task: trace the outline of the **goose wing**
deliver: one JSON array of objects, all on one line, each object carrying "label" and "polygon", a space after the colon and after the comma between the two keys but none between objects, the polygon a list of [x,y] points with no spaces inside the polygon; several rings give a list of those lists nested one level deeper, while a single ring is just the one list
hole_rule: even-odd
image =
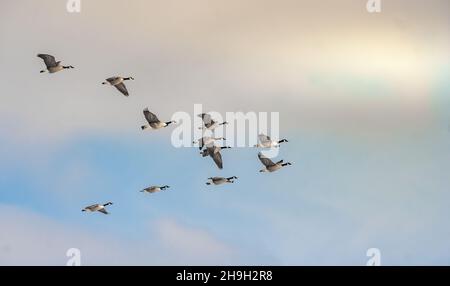
[{"label": "goose wing", "polygon": [[205,157],[209,155],[213,154],[213,149],[212,151],[211,147],[208,147],[201,152],[202,157]]},{"label": "goose wing", "polygon": [[129,96],[129,94],[126,87],[124,83],[120,83],[116,85],[114,85],[123,95],[128,96]]},{"label": "goose wing", "polygon": [[199,117],[201,117],[205,125],[211,124],[212,119],[210,115],[206,113],[202,113],[204,114],[200,114]]},{"label": "goose wing", "polygon": [[271,138],[268,136],[263,134],[259,134],[261,135],[258,135],[258,138],[260,141],[262,143],[271,141]]},{"label": "goose wing", "polygon": [[92,210],[96,208],[97,206],[98,208],[98,204],[92,204],[94,205],[87,206],[86,209]]},{"label": "goose wing", "polygon": [[149,124],[156,123],[160,122],[160,121],[155,114],[154,114],[147,109],[149,108],[146,108],[143,112],[146,119]]},{"label": "goose wing", "polygon": [[110,214],[105,210],[107,209],[103,208],[99,210],[98,211],[104,214]]},{"label": "goose wing", "polygon": [[259,154],[258,152],[258,157],[259,159],[262,163],[264,165],[267,167],[274,166],[275,164],[274,162],[265,156],[260,152]]},{"label": "goose wing", "polygon": [[57,65],[57,61],[56,63],[55,57],[47,54],[38,54],[37,56],[43,60],[47,68],[56,67]]},{"label": "goose wing", "polygon": [[222,157],[220,152],[212,152],[214,153],[210,153],[210,155],[213,159],[219,169],[223,169],[223,164]]},{"label": "goose wing", "polygon": [[112,83],[118,79],[118,77],[116,76],[112,76],[114,77],[110,77],[106,79],[107,82]]}]

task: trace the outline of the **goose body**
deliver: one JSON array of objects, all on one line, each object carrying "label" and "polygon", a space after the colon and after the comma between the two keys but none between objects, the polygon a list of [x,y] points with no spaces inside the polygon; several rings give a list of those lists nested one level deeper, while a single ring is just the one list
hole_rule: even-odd
[{"label": "goose body", "polygon": [[228,149],[232,147],[225,147],[213,146],[209,146],[201,152],[199,153],[204,157],[209,156],[212,158],[219,169],[223,169],[223,164],[222,157],[220,151],[223,149]]},{"label": "goose body", "polygon": [[197,116],[201,117],[204,125],[201,127],[199,127],[199,129],[203,129],[210,130],[211,131],[215,129],[219,126],[229,124],[226,121],[221,123],[213,120],[211,116],[212,115],[210,115],[206,113],[202,113]]},{"label": "goose body", "polygon": [[222,140],[226,140],[225,138],[221,137],[203,137],[197,140],[198,141],[193,141],[193,145],[194,144],[198,143],[200,151],[205,146],[209,146],[213,145],[215,141]]},{"label": "goose body", "polygon": [[61,61],[56,61],[55,57],[51,55],[45,54],[38,54],[37,57],[41,58],[44,62],[46,66],[46,70],[41,70],[40,73],[43,73],[47,71],[50,73],[55,73],[65,69],[72,69],[75,67],[71,66],[63,66],[61,63]]},{"label": "goose body", "polygon": [[215,185],[219,185],[227,183],[234,183],[234,180],[239,179],[235,176],[226,178],[222,177],[212,177],[208,178],[209,181],[205,184],[209,185],[213,184]]},{"label": "goose body", "polygon": [[96,212],[96,211],[100,212],[104,214],[109,214],[106,210],[105,206],[112,205],[112,202],[107,202],[109,203],[101,204],[96,204],[88,206],[81,210],[84,212]]},{"label": "goose body", "polygon": [[118,76],[114,76],[114,77],[107,78],[105,82],[101,83],[104,85],[110,85],[116,87],[117,91],[118,90],[124,95],[128,97],[129,95],[129,93],[124,83],[124,81],[130,80],[134,80],[134,78],[132,77],[126,77],[126,78]]},{"label": "goose body", "polygon": [[282,168],[283,167],[292,165],[290,162],[284,163],[283,159],[275,163],[271,160],[265,156],[260,152],[258,155],[258,157],[261,162],[265,167],[264,169],[260,170],[260,172],[274,172]]},{"label": "goose body", "polygon": [[287,142],[289,141],[285,139],[279,140],[272,140],[269,136],[262,134],[261,133],[258,137],[259,143],[253,147],[266,148],[280,147],[281,142],[282,143]]},{"label": "goose body", "polygon": [[53,67],[49,67],[47,68],[50,74],[51,73],[55,73],[60,71],[64,69],[60,62],[57,62],[57,65]]},{"label": "goose body", "polygon": [[160,121],[156,115],[148,110],[148,108],[145,108],[143,112],[145,118],[148,123],[148,124],[141,126],[141,129],[144,130],[148,129],[148,128],[157,130],[168,126],[173,123],[177,123],[174,121],[168,121],[166,122]]},{"label": "goose body", "polygon": [[154,193],[162,191],[167,189],[171,187],[168,186],[166,185],[164,186],[154,186],[148,187],[142,190],[141,191],[141,192]]}]

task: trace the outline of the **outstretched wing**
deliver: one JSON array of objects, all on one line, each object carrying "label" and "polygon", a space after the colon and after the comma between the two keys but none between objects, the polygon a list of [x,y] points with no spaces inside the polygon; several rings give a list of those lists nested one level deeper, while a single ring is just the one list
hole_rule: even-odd
[{"label": "outstretched wing", "polygon": [[258,138],[261,143],[268,142],[272,139],[268,136],[263,134],[259,134],[261,135],[258,135]]},{"label": "outstretched wing", "polygon": [[265,156],[260,152],[259,154],[258,152],[258,157],[259,159],[262,163],[264,165],[267,167],[269,167],[275,165],[274,162]]},{"label": "outstretched wing", "polygon": [[149,124],[153,123],[157,123],[160,122],[160,121],[155,114],[154,114],[147,109],[149,108],[146,108],[143,112],[146,119]]},{"label": "outstretched wing", "polygon": [[118,77],[116,76],[112,76],[114,77],[110,77],[106,79],[107,82],[112,83],[118,79]]},{"label": "outstretched wing", "polygon": [[105,210],[107,209],[103,208],[99,210],[98,211],[104,214],[110,214]]},{"label": "outstretched wing", "polygon": [[211,154],[210,155],[213,159],[219,169],[223,169],[223,164],[222,157],[220,152],[214,152]]},{"label": "outstretched wing", "polygon": [[55,57],[47,54],[38,54],[37,56],[43,60],[47,68],[56,67],[57,65],[57,61],[56,63]]},{"label": "outstretched wing", "polygon": [[126,87],[124,83],[120,83],[114,86],[124,95],[127,96],[129,96],[129,94]]},{"label": "outstretched wing", "polygon": [[203,151],[201,153],[202,157],[205,157],[212,154],[213,152],[214,151],[210,150],[209,151],[210,147],[205,148],[207,149],[203,149]]},{"label": "outstretched wing", "polygon": [[199,117],[201,117],[205,125],[207,125],[211,123],[211,119],[212,120],[210,115],[206,113],[202,113],[204,114],[200,114]]},{"label": "outstretched wing", "polygon": [[98,205],[99,204],[92,204],[94,205],[87,206],[86,209],[91,210],[95,209]]}]

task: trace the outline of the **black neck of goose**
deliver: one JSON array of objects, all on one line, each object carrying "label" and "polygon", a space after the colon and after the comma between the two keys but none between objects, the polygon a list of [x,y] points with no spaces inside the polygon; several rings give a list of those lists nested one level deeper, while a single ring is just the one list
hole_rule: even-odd
[{"label": "black neck of goose", "polygon": [[133,78],[131,77],[127,77],[122,80],[131,80]]},{"label": "black neck of goose", "polygon": [[285,166],[291,165],[291,163],[286,163],[282,164],[283,168]]},{"label": "black neck of goose", "polygon": [[164,124],[169,125],[173,123],[173,121],[169,121]]}]

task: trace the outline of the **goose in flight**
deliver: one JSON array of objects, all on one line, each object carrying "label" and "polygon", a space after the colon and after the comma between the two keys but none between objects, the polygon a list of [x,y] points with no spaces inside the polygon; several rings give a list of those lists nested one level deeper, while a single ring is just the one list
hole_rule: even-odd
[{"label": "goose in flight", "polygon": [[208,155],[212,158],[219,169],[223,169],[223,164],[222,157],[220,153],[221,150],[224,149],[228,149],[232,147],[226,147],[228,146],[223,147],[213,146],[209,146],[211,147],[206,147],[200,154],[204,157],[208,156]]},{"label": "goose in flight", "polygon": [[105,82],[102,82],[103,85],[109,84],[115,87],[124,95],[128,97],[129,95],[128,91],[124,83],[124,81],[130,80],[134,80],[134,78],[132,77],[128,77],[124,78],[119,76],[115,76],[113,77],[107,78]]},{"label": "goose in flight", "polygon": [[149,111],[147,107],[146,109],[143,110],[143,112],[144,116],[148,123],[148,124],[141,126],[141,129],[144,130],[148,128],[155,129],[160,129],[168,126],[173,123],[177,124],[175,123],[177,122],[173,121],[163,122],[158,119],[156,115]]},{"label": "goose in flight", "polygon": [[86,211],[89,212],[93,212],[97,211],[102,213],[105,214],[110,214],[106,211],[105,207],[114,203],[111,202],[107,202],[109,203],[101,204],[96,204],[88,206],[81,210],[84,212]]},{"label": "goose in flight", "polygon": [[206,136],[201,138],[196,141],[193,141],[193,144],[199,143],[199,147],[200,151],[204,146],[209,146],[213,145],[214,142],[220,140],[227,140],[223,137],[206,137]]},{"label": "goose in flight", "polygon": [[283,167],[291,165],[292,164],[288,162],[286,163],[285,164],[283,160],[281,160],[276,163],[275,163],[271,160],[265,156],[260,152],[259,154],[258,152],[258,157],[259,159],[265,167],[264,169],[260,170],[260,172],[273,172],[278,170],[282,168]]},{"label": "goose in flight", "polygon": [[154,193],[159,192],[163,190],[165,190],[171,187],[168,186],[166,185],[163,186],[154,186],[148,187],[140,191],[141,192]]},{"label": "goose in flight", "polygon": [[212,185],[210,184],[219,185],[226,183],[234,183],[234,179],[235,180],[239,179],[235,176],[230,177],[226,178],[222,177],[212,177],[208,178],[209,182],[206,183],[206,185]]},{"label": "goose in flight", "polygon": [[257,144],[253,147],[265,148],[280,147],[280,144],[286,142],[288,142],[289,141],[285,139],[279,140],[273,140],[268,136],[263,134],[259,134],[258,137],[260,143]]},{"label": "goose in flight", "polygon": [[225,122],[220,123],[218,122],[213,120],[210,115],[206,113],[202,113],[202,114],[197,115],[202,118],[204,125],[204,126],[198,128],[201,129],[206,129],[211,131],[221,125],[225,125],[229,123],[225,121]]},{"label": "goose in flight", "polygon": [[46,54],[38,54],[37,57],[41,58],[44,62],[46,66],[46,70],[41,70],[40,73],[43,73],[47,71],[50,73],[55,73],[60,71],[64,69],[73,69],[74,67],[70,65],[71,66],[63,66],[61,63],[61,61],[56,61],[54,56]]}]

